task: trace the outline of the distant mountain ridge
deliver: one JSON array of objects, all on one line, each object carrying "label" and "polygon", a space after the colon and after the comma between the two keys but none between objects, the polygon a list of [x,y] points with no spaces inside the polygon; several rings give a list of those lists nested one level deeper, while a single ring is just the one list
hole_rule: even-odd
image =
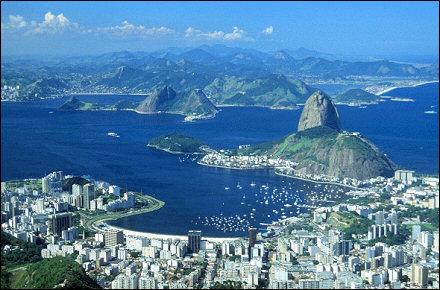
[{"label": "distant mountain ridge", "polygon": [[135,52],[123,51],[84,57],[73,57],[51,62],[26,62],[18,61],[10,63],[2,60],[2,85],[20,85],[19,93],[21,99],[30,99],[81,92],[130,93],[144,93],[169,85],[178,92],[202,89],[211,98],[210,90],[219,91],[218,83],[225,83],[224,92],[217,92],[213,99],[220,99],[218,104],[239,105],[251,105],[271,107],[293,106],[299,103],[303,103],[308,96],[304,95],[303,85],[299,84],[300,80],[311,78],[320,80],[371,77],[427,78],[431,80],[438,77],[438,64],[420,67],[409,64],[392,62],[383,60],[370,62],[362,61],[350,61],[335,59],[326,54],[306,49],[263,52],[254,49],[230,47],[219,45],[209,46],[205,45],[194,48],[175,48],[154,52]]}]

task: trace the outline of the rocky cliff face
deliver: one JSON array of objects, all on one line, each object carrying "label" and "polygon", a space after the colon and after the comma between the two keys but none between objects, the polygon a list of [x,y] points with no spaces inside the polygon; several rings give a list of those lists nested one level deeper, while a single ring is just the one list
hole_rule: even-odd
[{"label": "rocky cliff face", "polygon": [[76,110],[80,109],[83,105],[84,103],[79,100],[74,96],[72,96],[69,100],[59,107],[58,110],[65,111],[69,111]]},{"label": "rocky cliff face", "polygon": [[161,112],[187,115],[185,116],[194,115],[214,115],[218,110],[206,96],[203,91],[198,89],[183,93],[178,94],[170,87],[166,86],[161,90],[159,90],[150,95],[136,107],[136,111],[140,113],[156,113]]},{"label": "rocky cliff face", "polygon": [[298,131],[302,131],[311,128],[315,127],[324,126],[331,128],[337,131],[340,131],[340,123],[338,114],[336,109],[332,102],[330,97],[320,91],[317,91],[309,97],[306,103],[302,112],[298,126]]},{"label": "rocky cliff face", "polygon": [[167,86],[162,89],[158,90],[151,94],[143,101],[137,106],[136,111],[142,113],[155,113],[167,110],[172,103],[177,100],[177,95],[175,91],[170,87]]}]

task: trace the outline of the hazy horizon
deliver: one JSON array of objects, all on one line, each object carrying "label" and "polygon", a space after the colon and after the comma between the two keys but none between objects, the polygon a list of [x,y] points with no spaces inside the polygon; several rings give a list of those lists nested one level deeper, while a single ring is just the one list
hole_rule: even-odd
[{"label": "hazy horizon", "polygon": [[250,4],[244,2],[210,3],[191,2],[177,3],[154,2],[142,3],[113,2],[109,3],[85,2],[78,3],[58,2],[2,2],[1,23],[2,51],[4,57],[60,57],[94,55],[119,51],[155,51],[171,47],[184,48],[220,44],[232,47],[250,48],[266,52],[287,49],[293,50],[303,48],[341,57],[355,57],[385,59],[396,61],[426,63],[438,61],[439,28],[438,23],[438,2],[384,2],[352,3],[348,2],[324,3],[284,2],[275,6],[263,1]]}]

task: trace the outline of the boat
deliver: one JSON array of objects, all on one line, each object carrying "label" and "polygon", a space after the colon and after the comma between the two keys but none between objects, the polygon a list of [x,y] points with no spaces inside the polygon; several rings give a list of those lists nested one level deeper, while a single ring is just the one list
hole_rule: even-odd
[{"label": "boat", "polygon": [[425,114],[436,114],[437,112],[433,110],[428,110],[430,111],[424,111]]},{"label": "boat", "polygon": [[108,132],[107,135],[112,137],[119,138],[120,136],[116,133],[112,132]]},{"label": "boat", "polygon": [[253,181],[250,185],[251,187],[255,187],[256,185],[255,181],[254,183]]},{"label": "boat", "polygon": [[231,189],[228,187],[223,188],[226,190],[227,190]]}]

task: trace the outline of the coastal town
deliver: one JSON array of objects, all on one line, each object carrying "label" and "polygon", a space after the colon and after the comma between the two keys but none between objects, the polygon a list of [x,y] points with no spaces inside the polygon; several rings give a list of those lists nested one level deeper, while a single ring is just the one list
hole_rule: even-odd
[{"label": "coastal town", "polygon": [[[398,170],[392,178],[377,177],[363,182],[354,183],[346,198],[330,205],[312,208],[307,212],[270,223],[265,231],[250,226],[242,238],[217,238],[204,236],[202,231],[188,224],[188,236],[159,235],[139,232],[110,226],[104,221],[158,209],[165,203],[147,195],[128,191],[106,182],[54,172],[42,178],[1,182],[1,209],[2,239],[4,233],[24,242],[42,245],[40,255],[43,260],[61,256],[75,260],[100,287],[107,289],[171,289],[220,288],[231,287],[239,289],[345,289],[399,289],[403,288],[436,289],[439,285],[438,263],[439,259],[439,177],[417,176],[413,171]],[[246,165],[257,168],[262,164],[277,166],[292,166],[264,158],[257,160],[251,157]],[[2,260],[21,249],[2,243]]]}]

